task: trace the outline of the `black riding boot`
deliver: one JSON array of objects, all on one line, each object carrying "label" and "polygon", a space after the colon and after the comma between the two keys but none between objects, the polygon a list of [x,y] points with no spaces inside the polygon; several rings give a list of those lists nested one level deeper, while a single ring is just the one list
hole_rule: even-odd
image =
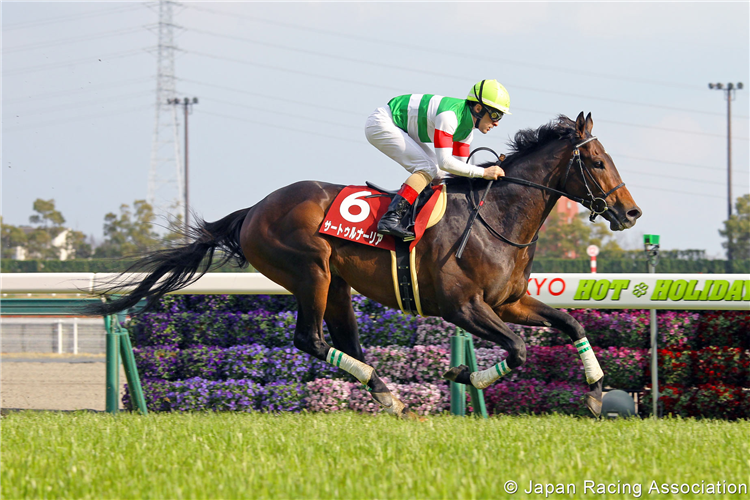
[{"label": "black riding boot", "polygon": [[389,205],[388,210],[381,218],[377,227],[377,232],[381,234],[388,235],[403,239],[414,239],[415,235],[403,222],[405,216],[409,214],[409,210],[413,207],[411,203],[400,195],[396,194]]}]

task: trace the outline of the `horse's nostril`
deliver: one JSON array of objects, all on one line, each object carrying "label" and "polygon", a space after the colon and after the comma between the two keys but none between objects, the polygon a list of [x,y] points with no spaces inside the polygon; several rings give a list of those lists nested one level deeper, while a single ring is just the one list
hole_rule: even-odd
[{"label": "horse's nostril", "polygon": [[630,220],[634,220],[639,218],[642,214],[641,210],[638,208],[634,208],[627,212],[627,216]]}]

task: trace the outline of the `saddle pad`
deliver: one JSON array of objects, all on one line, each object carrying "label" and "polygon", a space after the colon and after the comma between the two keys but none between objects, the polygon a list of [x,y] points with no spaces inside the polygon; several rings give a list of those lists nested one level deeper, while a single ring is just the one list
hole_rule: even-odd
[{"label": "saddle pad", "polygon": [[[377,223],[387,209],[392,197],[384,193],[366,186],[347,186],[341,190],[329,208],[319,229],[320,233],[371,246],[388,250],[395,250],[395,239],[391,236],[385,236],[377,233]],[[414,247],[424,233],[431,215],[441,196],[445,197],[445,186],[434,186],[432,195],[417,216],[415,223],[415,229],[416,239],[410,243],[410,249]],[[442,208],[443,214],[445,209],[445,202],[443,199]]]}]

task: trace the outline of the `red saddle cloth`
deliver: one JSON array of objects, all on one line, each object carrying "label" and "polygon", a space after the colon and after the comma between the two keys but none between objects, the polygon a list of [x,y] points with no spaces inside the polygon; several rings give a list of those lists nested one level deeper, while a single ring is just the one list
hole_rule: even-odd
[{"label": "red saddle cloth", "polygon": [[[330,207],[319,229],[320,233],[371,246],[388,250],[395,250],[395,240],[393,236],[377,234],[377,224],[381,217],[386,212],[391,200],[391,196],[367,186],[348,186],[342,189]],[[410,251],[421,238],[424,232],[431,213],[438,200],[441,190],[441,186],[432,186],[433,193],[417,215],[414,227],[416,238],[410,242]]]}]

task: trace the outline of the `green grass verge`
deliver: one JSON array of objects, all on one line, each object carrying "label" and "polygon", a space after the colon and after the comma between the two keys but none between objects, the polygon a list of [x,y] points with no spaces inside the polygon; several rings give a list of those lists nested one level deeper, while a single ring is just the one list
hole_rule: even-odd
[{"label": "green grass verge", "polygon": [[[544,494],[524,492],[530,483],[575,485],[576,494],[553,493],[550,498],[744,498],[739,494],[706,494],[707,483],[750,484],[750,422],[669,419],[600,421],[562,416],[528,417],[498,417],[485,420],[444,416],[429,417],[425,422],[404,422],[384,415],[375,417],[345,412],[334,414],[154,414],[144,417],[132,414],[21,412],[5,416],[0,424],[2,435],[1,481],[3,498],[378,498],[401,499],[444,498],[544,498]],[[704,494],[648,493],[652,484],[703,484]],[[611,493],[584,490],[585,481],[610,485]],[[616,493],[627,485],[641,485],[641,495]],[[520,488],[515,495],[506,494],[504,484],[513,479]]]}]

